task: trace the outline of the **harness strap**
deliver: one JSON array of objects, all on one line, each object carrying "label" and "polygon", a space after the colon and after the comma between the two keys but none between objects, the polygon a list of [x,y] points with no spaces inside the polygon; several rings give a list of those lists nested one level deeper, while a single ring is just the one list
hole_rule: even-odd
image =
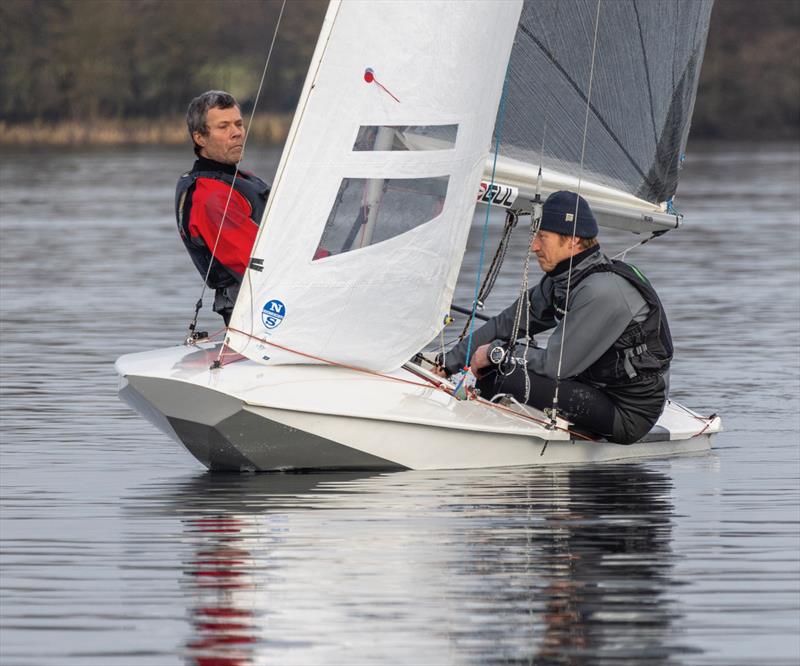
[{"label": "harness strap", "polygon": [[625,348],[623,351],[623,366],[629,379],[633,379],[637,377],[638,374],[632,363],[632,358],[636,356],[641,356],[647,349],[646,343],[644,343],[633,347]]}]

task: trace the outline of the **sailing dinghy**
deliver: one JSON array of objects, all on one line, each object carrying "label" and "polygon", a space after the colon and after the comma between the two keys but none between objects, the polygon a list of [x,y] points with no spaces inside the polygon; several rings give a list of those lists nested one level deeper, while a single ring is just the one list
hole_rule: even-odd
[{"label": "sailing dinghy", "polygon": [[211,469],[242,470],[332,469],[434,469],[587,462],[674,455],[707,450],[722,422],[669,401],[658,423],[644,439],[630,446],[592,440],[563,420],[515,403],[493,403],[482,398],[456,399],[454,383],[435,375],[417,352],[438,337],[447,320],[476,202],[536,217],[531,201],[563,188],[578,192],[590,202],[600,224],[654,237],[681,224],[672,202],[691,117],[712,3],[695,0],[589,0],[440,2],[399,0],[374,3],[332,0],[328,9],[231,322],[221,341],[188,339],[185,345],[123,356],[117,362],[121,398]]}]

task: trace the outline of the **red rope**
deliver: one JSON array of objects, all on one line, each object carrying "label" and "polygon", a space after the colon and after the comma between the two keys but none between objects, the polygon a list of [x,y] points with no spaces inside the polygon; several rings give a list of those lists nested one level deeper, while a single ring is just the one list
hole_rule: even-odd
[{"label": "red rope", "polygon": [[696,437],[701,435],[709,428],[716,418],[717,414],[713,414],[706,418],[706,423],[704,427],[694,435],[691,437]]},{"label": "red rope", "polygon": [[[324,364],[347,369],[392,381],[394,381],[425,388],[434,388],[445,392],[449,397],[453,396],[441,382],[437,383],[426,377],[422,377],[427,383],[422,383],[388,375],[360,367],[334,361],[287,347],[261,338],[232,327],[228,327],[229,330],[249,338],[271,346]],[[504,406],[493,403],[481,398],[477,398],[476,402],[481,405],[509,413],[514,416],[531,421],[541,425],[549,426],[549,422],[523,413],[517,412]],[[590,437],[584,435],[559,426],[553,426],[557,429],[584,440],[593,441]]]},{"label": "red rope", "polygon": [[433,387],[438,388],[446,392],[443,386],[425,378],[428,383],[425,384],[383,374],[379,372],[360,367],[334,361],[287,347],[258,337],[228,326],[228,330],[238,333],[252,339],[271,346],[324,364],[347,369],[394,381],[427,388]]},{"label": "red rope", "polygon": [[712,424],[717,417],[716,413],[712,414],[708,417],[704,417],[696,414],[679,404],[669,400],[670,404],[676,405],[685,413],[699,421],[705,423],[703,428],[691,437],[696,437],[704,433]]},{"label": "red rope", "polygon": [[[550,427],[550,421],[546,421],[529,415],[517,412],[507,407],[486,400],[482,398],[477,398],[479,403],[499,410],[504,411],[519,417],[531,420],[541,425]],[[590,437],[585,435],[560,426],[552,426],[556,429],[569,433],[569,434],[586,441],[596,441]]]},{"label": "red rope", "polygon": [[374,79],[374,83],[375,83],[383,90],[389,95],[397,102],[400,103],[400,100],[390,91],[382,84],[376,79]]}]

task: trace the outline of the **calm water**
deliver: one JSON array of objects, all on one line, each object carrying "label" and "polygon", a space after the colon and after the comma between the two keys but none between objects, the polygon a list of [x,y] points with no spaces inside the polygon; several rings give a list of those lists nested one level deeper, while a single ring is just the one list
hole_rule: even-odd
[{"label": "calm water", "polygon": [[[792,146],[695,147],[683,176],[679,200],[688,224],[628,256],[648,273],[668,307],[677,348],[672,395],[701,412],[723,414],[726,428],[711,455],[650,462],[543,470],[524,468],[461,472],[410,472],[370,475],[208,475],[194,459],[117,401],[113,359],[122,354],[181,341],[199,293],[199,280],[175,233],[171,204],[175,177],[192,162],[187,153],[155,150],[5,153],[1,166],[2,389],[0,662],[5,665],[120,666],[130,664],[220,666],[256,664],[796,664],[800,655],[800,458],[798,454],[800,322],[800,150]],[[515,296],[519,253],[511,257],[487,309],[496,310]],[[274,169],[276,152],[251,153],[251,167],[266,175]],[[607,236],[606,247],[616,250],[636,241],[631,236]],[[476,266],[480,233],[476,228],[465,265]],[[458,301],[469,302],[473,278],[460,285]],[[205,316],[209,330],[218,328],[216,315]]]}]

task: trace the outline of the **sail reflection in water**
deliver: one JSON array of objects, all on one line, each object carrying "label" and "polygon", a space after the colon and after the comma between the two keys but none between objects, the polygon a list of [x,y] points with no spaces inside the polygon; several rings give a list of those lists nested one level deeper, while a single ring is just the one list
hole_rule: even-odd
[{"label": "sail reflection in water", "polygon": [[666,663],[683,649],[673,624],[679,616],[667,593],[672,564],[670,480],[661,473],[631,465],[544,471],[532,469],[438,476],[416,472],[373,476],[311,475],[202,477],[164,495],[145,489],[160,511],[180,514],[186,547],[183,583],[193,634],[184,642],[188,663],[238,666],[277,659],[282,663],[337,663],[356,654],[363,664],[388,658],[395,663],[503,663],[509,659],[533,659],[537,663],[562,663],[566,656],[626,658],[650,664]]}]

